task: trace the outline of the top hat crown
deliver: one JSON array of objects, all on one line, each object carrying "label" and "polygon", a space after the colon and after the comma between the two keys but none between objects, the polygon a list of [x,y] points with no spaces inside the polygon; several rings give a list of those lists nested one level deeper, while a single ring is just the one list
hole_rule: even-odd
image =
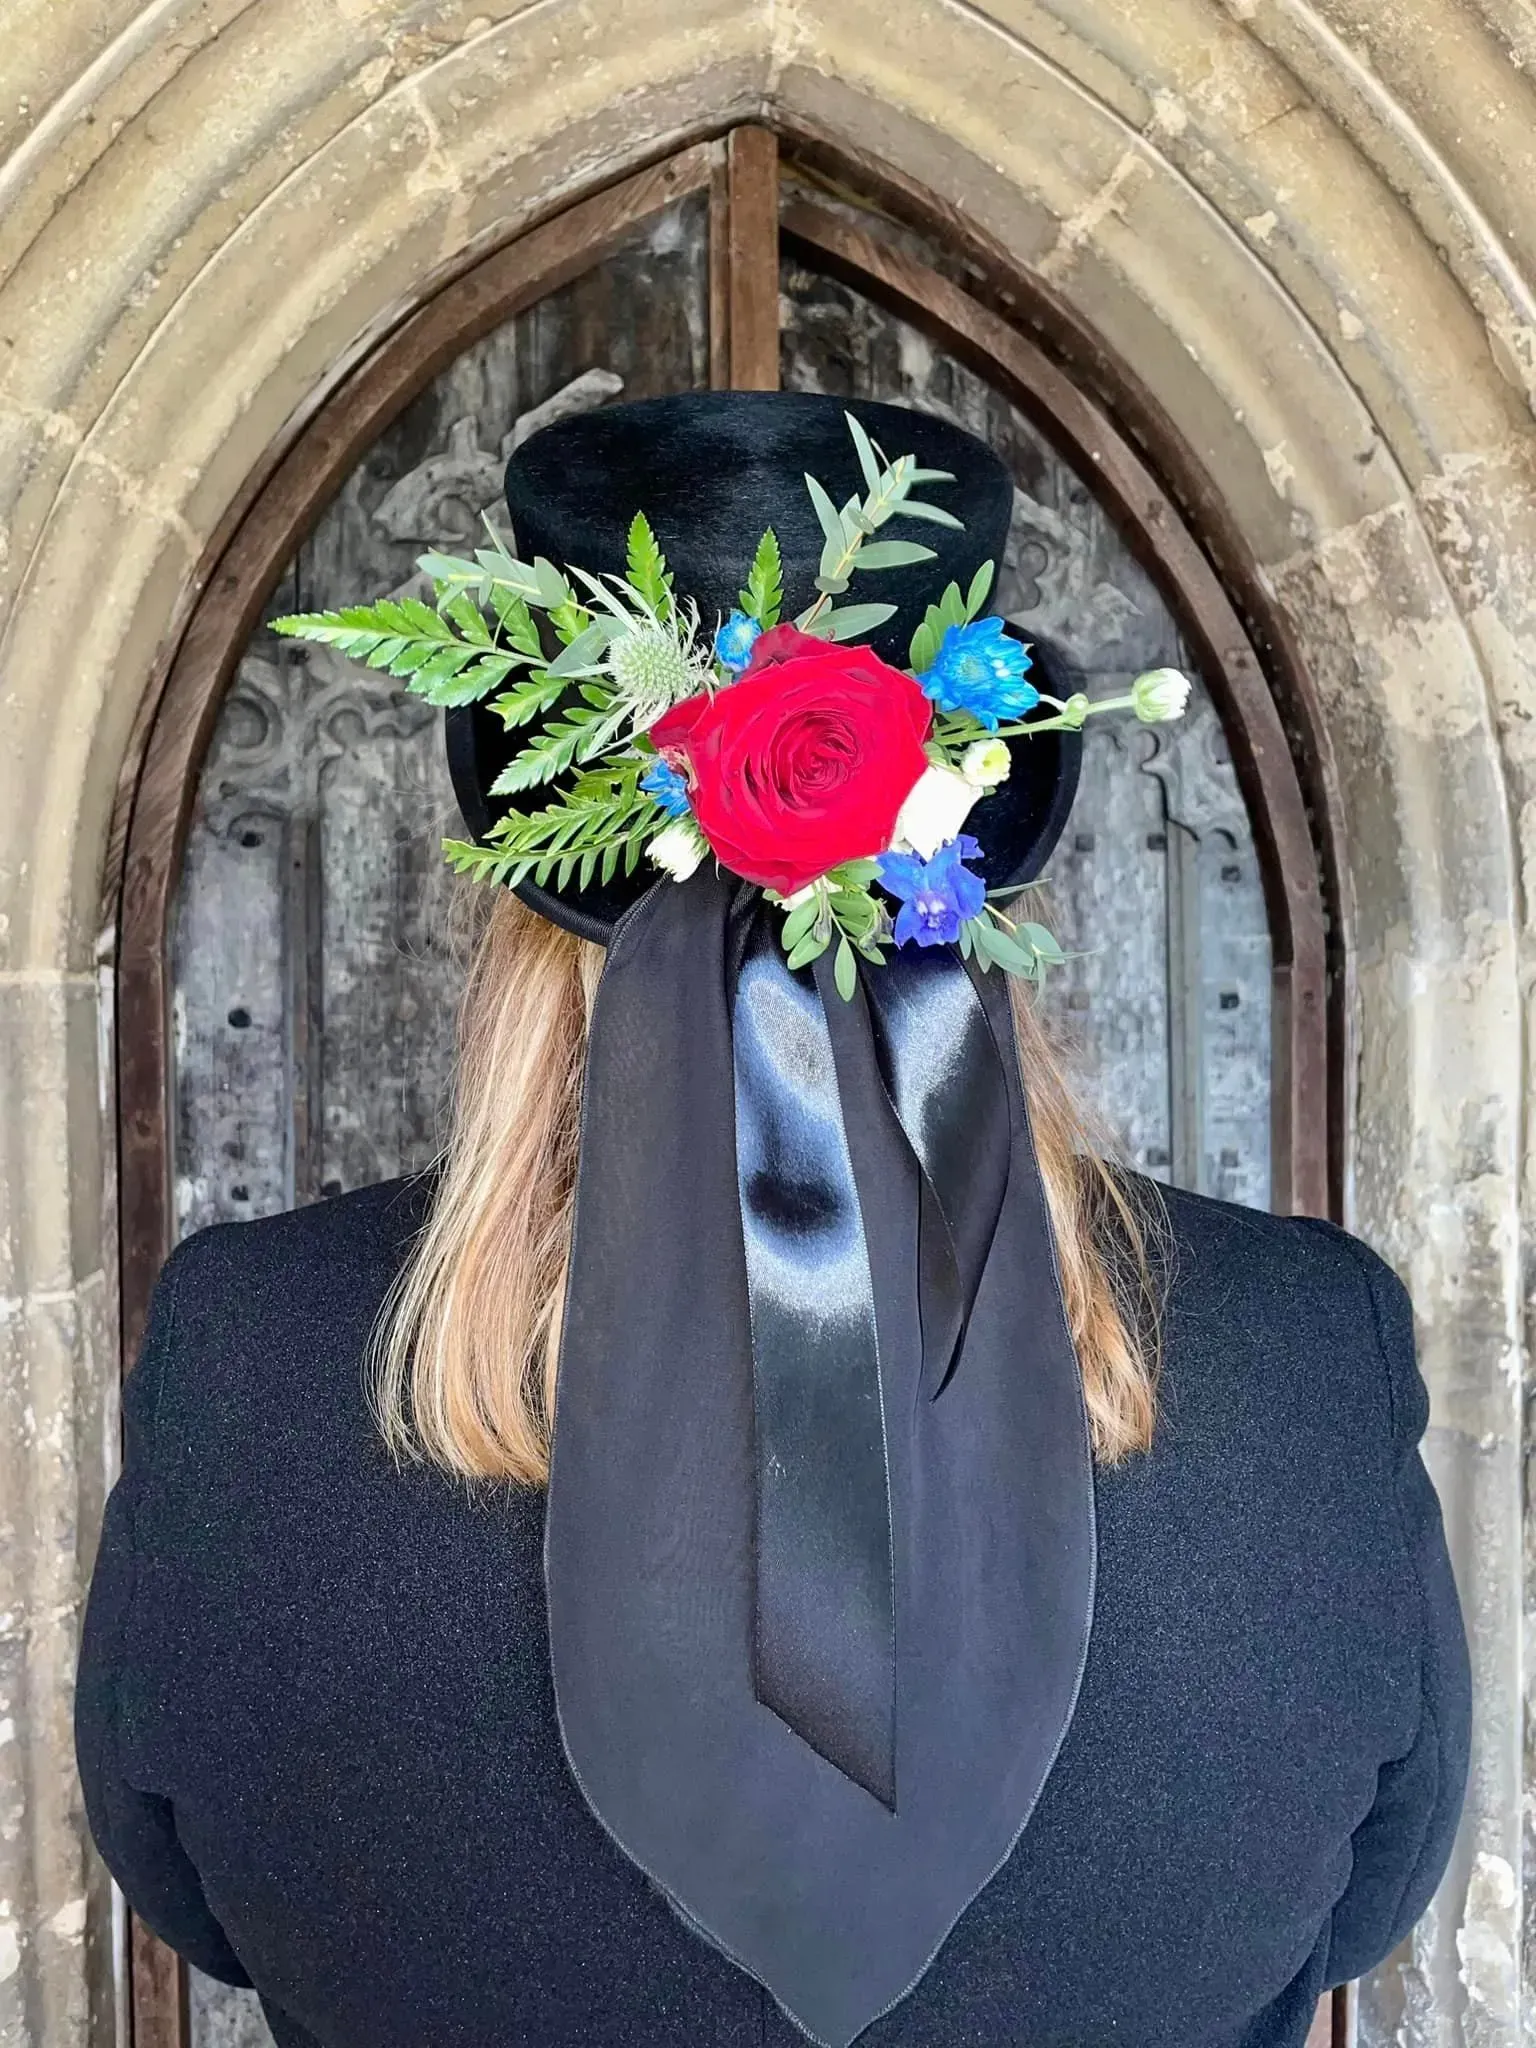
[{"label": "top hat crown", "polygon": [[[519,553],[600,574],[624,572],[629,522],[643,511],[667,559],[678,595],[696,603],[706,632],[732,611],[763,528],[773,526],[782,555],[785,618],[810,604],[824,537],[804,481],[814,475],[837,504],[863,491],[863,479],[845,416],[850,412],[889,456],[913,454],[921,467],[948,472],[954,480],[935,489],[959,528],[894,515],[888,536],[917,540],[934,551],[929,559],[878,572],[867,593],[897,608],[864,642],[887,663],[905,666],[912,634],[952,581],[965,590],[982,564],[1000,561],[1008,534],[1014,490],[1009,470],[985,443],[944,419],[898,406],[800,393],[709,391],[622,404],[567,418],[530,437],[508,462],[506,495]],[[1077,734],[1052,733],[1015,743],[1009,781],[977,806],[967,826],[981,844],[983,873],[995,888],[1033,877],[1060,833],[1076,784],[1080,745]],[[514,747],[495,715],[478,703],[448,713],[447,742],[455,793],[472,834],[483,838],[502,808],[490,791]],[[542,913],[584,937],[603,943],[617,918],[653,879],[642,872],[586,887],[551,890],[526,881],[518,892]],[[1049,691],[1056,680],[1051,656],[1035,647],[1034,666]]]}]

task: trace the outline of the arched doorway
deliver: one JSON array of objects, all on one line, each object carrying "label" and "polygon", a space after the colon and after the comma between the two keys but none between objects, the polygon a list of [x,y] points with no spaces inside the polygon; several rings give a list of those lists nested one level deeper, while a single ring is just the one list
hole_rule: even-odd
[{"label": "arched doorway", "polygon": [[[1002,605],[1105,679],[1169,660],[1199,677],[1196,713],[1174,736],[1137,732],[1097,747],[1056,880],[1059,926],[1091,934],[1098,951],[1071,964],[1049,999],[1125,1152],[1148,1172],[1259,1205],[1324,1212],[1330,1205],[1330,1097],[1325,903],[1334,866],[1326,793],[1297,671],[1186,463],[1099,349],[1066,328],[1049,295],[911,192],[817,144],[754,127],[697,144],[535,227],[429,300],[377,347],[290,443],[229,525],[151,722],[124,838],[118,1015],[125,1353],[132,1356],[155,1271],[173,1240],[204,1223],[260,1213],[420,1166],[431,1154],[456,973],[433,842],[448,801],[433,719],[376,683],[262,631],[262,616],[405,581],[415,552],[496,502],[506,444],[559,409],[702,384],[825,388],[943,409],[988,435],[1013,461],[1018,490]],[[248,2008],[185,1973],[139,1929],[132,1940],[136,2048],[244,2048],[265,2038]]]}]

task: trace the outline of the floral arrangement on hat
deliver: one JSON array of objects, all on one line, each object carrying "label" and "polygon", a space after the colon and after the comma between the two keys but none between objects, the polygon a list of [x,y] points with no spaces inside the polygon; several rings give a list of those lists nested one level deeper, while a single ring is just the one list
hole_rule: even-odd
[{"label": "floral arrangement on hat", "polygon": [[485,700],[509,730],[533,729],[492,787],[502,797],[549,789],[549,802],[504,813],[482,843],[444,842],[455,870],[494,884],[581,885],[634,873],[643,859],[680,882],[710,856],[779,906],[788,965],[801,968],[835,945],[834,982],[851,998],[860,958],[879,966],[891,946],[953,944],[979,964],[1034,978],[1064,957],[1050,932],[1007,908],[1019,891],[989,891],[975,867],[981,848],[963,829],[974,804],[1009,776],[1009,740],[1082,727],[1090,715],[1123,709],[1151,723],[1182,716],[1191,686],[1176,670],[1151,670],[1120,697],[1052,699],[1030,679],[1030,651],[995,617],[982,617],[995,569],[985,563],[964,593],[952,583],[914,631],[905,671],[858,643],[894,615],[889,603],[837,603],[856,576],[933,557],[919,542],[877,537],[893,515],[958,527],[949,511],[912,495],[916,487],[953,480],[905,455],[890,461],[851,413],[846,415],[867,488],[838,507],[815,477],[805,478],[824,536],[813,601],[792,623],[782,622],[782,558],[771,527],[761,537],[735,609],[706,636],[695,604],[681,599],[644,513],[633,516],[623,577],[516,560],[494,529],[472,560],[430,552],[419,560],[436,602],[407,598],[275,620],[276,631],[333,645],[445,709]]}]

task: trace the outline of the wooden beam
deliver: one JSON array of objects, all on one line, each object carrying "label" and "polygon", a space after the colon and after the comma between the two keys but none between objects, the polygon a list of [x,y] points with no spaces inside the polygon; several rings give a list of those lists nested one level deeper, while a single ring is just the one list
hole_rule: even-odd
[{"label": "wooden beam", "polygon": [[779,181],[777,136],[763,127],[745,126],[734,129],[727,139],[724,164],[712,187],[710,221],[711,381],[715,388],[773,390],[779,385]]},{"label": "wooden beam", "polygon": [[187,1973],[178,1956],[136,1919],[130,1921],[132,2003],[131,2030],[132,2048],[188,2048],[190,2037]]}]

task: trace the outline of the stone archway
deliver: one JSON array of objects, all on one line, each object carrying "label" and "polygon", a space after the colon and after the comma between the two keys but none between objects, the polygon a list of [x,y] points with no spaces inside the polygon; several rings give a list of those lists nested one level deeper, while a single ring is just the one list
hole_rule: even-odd
[{"label": "stone archway", "polygon": [[115,1372],[100,1023],[111,1007],[111,951],[97,946],[114,790],[209,544],[320,393],[439,279],[584,187],[729,119],[758,113],[892,168],[1036,273],[1070,324],[1116,355],[1196,462],[1182,488],[1220,510],[1233,564],[1266,586],[1319,687],[1343,819],[1341,892],[1353,964],[1349,1215],[1414,1285],[1436,1414],[1433,1445],[1471,1619],[1481,1708],[1478,1769],[1461,1854],[1442,1901],[1367,2023],[1411,2041],[1515,2042],[1518,2004],[1521,1241],[1527,1162],[1521,997],[1531,955],[1522,882],[1531,834],[1530,604],[1517,567],[1536,535],[1530,395],[1536,376],[1528,218],[1536,33],[1501,1],[1408,0],[1373,17],[1341,0],[1174,0],[1134,15],[1099,0],[894,10],[809,0],[434,5],[388,0],[159,0],[153,6],[24,0],[6,64],[0,427],[0,692],[8,754],[0,773],[0,1289],[7,1357],[4,1487],[15,1528],[6,1669],[18,1739],[0,1754],[18,1827],[0,1854],[0,2040],[57,2044],[86,2038],[85,1862],[62,1759],[78,1597],[105,1475]]}]

